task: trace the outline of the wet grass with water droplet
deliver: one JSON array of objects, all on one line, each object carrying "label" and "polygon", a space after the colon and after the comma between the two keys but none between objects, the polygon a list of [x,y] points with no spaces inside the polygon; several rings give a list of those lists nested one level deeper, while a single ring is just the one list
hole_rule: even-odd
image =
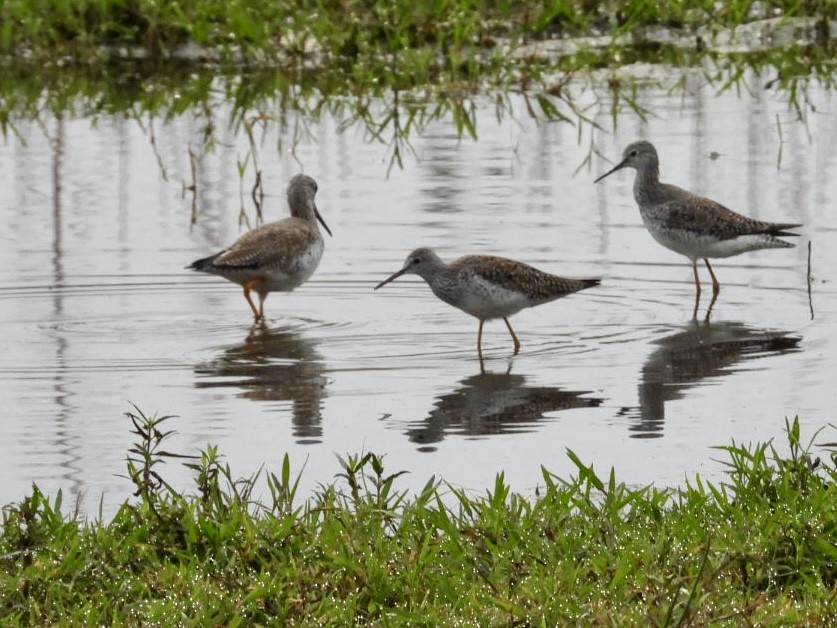
[{"label": "wet grass with water droplet", "polygon": [[[568,450],[577,472],[563,479],[543,468],[543,483],[534,496],[513,493],[501,473],[483,495],[470,495],[431,476],[417,495],[398,490],[399,473],[386,469],[384,457],[369,453],[340,457],[341,473],[303,502],[296,497],[298,481],[287,455],[279,472],[264,470],[259,477],[238,478],[212,445],[196,456],[183,456],[164,450],[170,417],[149,417],[136,410],[129,413],[137,440],[128,455],[128,473],[136,488],[111,521],[80,521],[62,512],[61,493],[51,499],[34,487],[29,498],[5,508],[0,547],[0,611],[8,624],[87,623],[229,625],[279,624],[560,625],[623,624],[634,625],[824,625],[834,616],[837,585],[837,474],[833,443],[803,444],[797,420],[789,422],[782,454],[770,444],[720,446],[719,453],[728,470],[725,482],[709,485],[696,476],[679,489],[625,486],[613,470],[603,476]],[[193,490],[179,493],[166,482],[163,463],[181,459],[193,471]],[[261,486],[267,486],[268,500],[254,498]]]}]

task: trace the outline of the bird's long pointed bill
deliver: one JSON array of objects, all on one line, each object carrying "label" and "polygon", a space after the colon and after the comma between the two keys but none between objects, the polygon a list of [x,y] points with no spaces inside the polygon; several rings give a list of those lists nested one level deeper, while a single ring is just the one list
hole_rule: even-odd
[{"label": "bird's long pointed bill", "polygon": [[626,162],[622,161],[613,168],[596,179],[595,178],[594,183],[597,183],[603,179],[624,167]]},{"label": "bird's long pointed bill", "polygon": [[401,276],[406,272],[407,268],[402,268],[402,269],[394,273],[389,277],[377,285],[374,289],[376,290],[390,282]]},{"label": "bird's long pointed bill", "polygon": [[322,217],[316,207],[315,206],[314,211],[315,215],[317,219],[329,235],[329,236],[333,237],[332,233]]}]

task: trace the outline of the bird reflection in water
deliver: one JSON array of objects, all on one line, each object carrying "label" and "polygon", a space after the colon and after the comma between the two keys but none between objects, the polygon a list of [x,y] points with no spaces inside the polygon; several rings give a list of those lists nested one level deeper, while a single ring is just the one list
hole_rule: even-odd
[{"label": "bird reflection in water", "polygon": [[688,327],[655,341],[658,346],[650,355],[643,366],[638,390],[639,408],[623,408],[620,414],[640,419],[630,428],[632,438],[654,438],[663,436],[666,402],[683,398],[686,391],[706,378],[718,377],[735,372],[732,367],[740,362],[797,351],[800,338],[784,332],[756,329],[735,322],[713,323],[692,321]]},{"label": "bird reflection in water", "polygon": [[241,397],[257,401],[278,402],[292,402],[292,415],[293,435],[300,444],[314,444],[322,441],[321,413],[327,379],[324,373],[325,367],[312,341],[291,330],[284,329],[268,329],[262,324],[256,324],[243,344],[227,349],[213,361],[196,366],[195,373],[202,378],[195,383],[197,388],[233,387],[242,389]]},{"label": "bird reflection in water", "polygon": [[534,423],[544,418],[545,413],[600,405],[603,399],[586,397],[589,392],[564,390],[556,387],[535,387],[525,386],[525,376],[506,373],[482,373],[461,380],[461,386],[451,393],[439,397],[428,417],[407,431],[409,441],[421,444],[420,451],[435,451],[436,447],[429,444],[442,441],[446,434],[460,434],[471,436],[526,432],[534,430]]}]

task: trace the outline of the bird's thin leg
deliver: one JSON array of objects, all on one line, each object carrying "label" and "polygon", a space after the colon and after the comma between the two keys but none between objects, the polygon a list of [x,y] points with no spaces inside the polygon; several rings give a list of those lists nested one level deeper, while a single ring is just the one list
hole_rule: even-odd
[{"label": "bird's thin leg", "polygon": [[262,283],[263,279],[261,278],[256,278],[243,285],[243,290],[244,296],[248,303],[254,315],[255,320],[257,321],[261,319],[261,314],[260,309],[257,309],[250,296],[250,291]]},{"label": "bird's thin leg", "polygon": [[696,293],[698,300],[701,292],[701,287],[697,267],[697,261],[693,259],[693,268],[694,278],[696,289]]},{"label": "bird's thin leg", "polygon": [[712,312],[712,309],[718,297],[718,293],[716,291],[713,296],[707,309],[704,321],[708,324],[710,319],[710,316]]},{"label": "bird's thin leg", "polygon": [[697,291],[695,295],[695,301],[692,320],[695,321],[697,320],[697,314],[699,309],[700,301],[700,291]]},{"label": "bird's thin leg", "polygon": [[478,355],[481,362],[483,358],[481,347],[481,340],[483,328],[484,321],[480,319],[479,323],[477,343]]},{"label": "bird's thin leg", "polygon": [[720,290],[720,285],[707,258],[704,258],[704,261],[708,270],[711,276],[713,285],[713,295],[717,296]]},{"label": "bird's thin leg", "polygon": [[520,349],[520,343],[517,337],[508,320],[505,316],[503,319],[512,337],[514,344],[514,355],[517,355]]}]

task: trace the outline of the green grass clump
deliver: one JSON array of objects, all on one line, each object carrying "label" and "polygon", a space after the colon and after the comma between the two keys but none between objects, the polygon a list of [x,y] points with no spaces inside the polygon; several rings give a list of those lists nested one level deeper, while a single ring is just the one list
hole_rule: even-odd
[{"label": "green grass clump", "polygon": [[299,59],[322,66],[338,67],[365,80],[371,72],[378,80],[397,81],[399,89],[453,79],[467,81],[486,74],[486,69],[506,65],[508,52],[516,43],[558,36],[618,35],[658,24],[692,32],[699,27],[726,28],[767,16],[810,16],[823,21],[823,34],[829,30],[825,21],[837,17],[837,0],[766,0],[757,4],[747,0],[719,3],[712,0],[649,2],[645,0],[552,0],[548,2],[500,0],[300,0],[296,2],[253,2],[249,0],[209,0],[162,2],[155,0],[6,0],[0,4],[0,55],[26,55],[54,60],[57,56],[84,62],[125,54],[165,58],[182,51],[184,44],[195,44],[214,59],[249,63],[282,62]]},{"label": "green grass clump", "polygon": [[[602,93],[588,87],[606,82],[614,115],[625,109],[636,111],[637,82],[630,74],[609,71],[636,62],[655,63],[674,69],[663,89],[678,89],[677,76],[699,69],[717,89],[747,89],[745,76],[764,76],[766,85],[786,95],[801,117],[814,108],[808,101],[809,85],[833,89],[835,70],[827,20],[837,19],[837,0],[803,0],[648,2],[644,0],[553,0],[546,2],[500,0],[307,0],[257,3],[250,0],[210,0],[163,2],[156,0],[6,0],[0,3],[0,133],[6,135],[18,119],[41,118],[45,113],[78,115],[121,114],[140,120],[147,114],[169,118],[187,111],[206,121],[206,143],[212,145],[214,130],[230,123],[239,130],[255,118],[265,123],[290,111],[315,122],[324,112],[338,115],[344,125],[362,124],[365,138],[391,144],[392,163],[400,164],[406,140],[433,120],[449,120],[461,136],[477,137],[473,97],[481,94],[498,103],[498,115],[506,113],[510,92],[524,95],[527,112],[541,119],[588,125],[590,108],[576,104],[580,94]],[[782,16],[747,41],[779,41],[773,48],[734,53],[713,51],[712,34],[764,16]],[[219,94],[234,104],[230,120],[215,117]],[[545,39],[600,35],[555,46],[537,45]],[[783,17],[814,17],[801,25],[793,21],[783,30]],[[607,69],[605,80],[594,71]]]},{"label": "green grass clump", "polygon": [[[216,129],[228,126],[248,132],[252,124],[268,124],[288,113],[301,114],[293,145],[305,134],[305,126],[325,113],[340,118],[341,128],[361,125],[365,139],[389,145],[390,165],[401,165],[411,138],[437,119],[450,122],[460,136],[477,138],[474,97],[483,96],[497,104],[498,118],[510,113],[510,93],[523,94],[527,114],[546,121],[592,124],[589,105],[578,105],[579,95],[601,94],[602,77],[595,70],[607,70],[607,95],[601,97],[614,115],[628,110],[644,115],[636,101],[637,80],[609,69],[638,62],[655,63],[674,69],[663,89],[679,90],[678,76],[700,69],[715,89],[748,89],[746,77],[763,76],[766,86],[784,93],[802,120],[815,107],[809,101],[810,86],[833,89],[835,70],[827,20],[837,18],[837,0],[810,2],[787,0],[717,2],[705,0],[678,2],[555,0],[546,3],[479,0],[309,0],[255,3],[250,0],[201,0],[193,2],[161,2],[157,0],[6,0],[0,4],[0,132],[5,137],[21,118],[41,120],[46,114],[88,116],[121,114],[137,120],[145,130],[152,129],[151,116],[168,119],[187,112],[204,122],[206,148],[213,145]],[[747,22],[761,16],[814,17],[817,25],[771,26],[782,35],[775,48],[734,53],[713,51],[708,33]],[[583,35],[605,35],[594,40],[580,39],[567,46],[528,46],[543,40]],[[216,115],[220,97],[233,104],[228,120]],[[654,35],[656,24],[673,30]]]},{"label": "green grass clump", "polygon": [[0,611],[6,624],[165,624],[214,625],[370,623],[388,625],[823,625],[834,616],[837,591],[837,475],[833,460],[812,460],[800,438],[798,420],[787,425],[789,454],[781,455],[770,445],[721,447],[728,459],[727,481],[714,486],[696,478],[681,489],[633,488],[617,481],[613,471],[604,479],[569,451],[578,473],[564,480],[543,469],[543,487],[531,498],[511,492],[501,473],[483,496],[471,496],[431,478],[417,496],[396,490],[399,473],[387,474],[381,457],[370,453],[341,460],[343,470],[335,484],[322,485],[308,500],[299,500],[287,456],[278,474],[265,473],[268,500],[253,500],[256,477],[236,481],[213,447],[185,463],[194,471],[195,491],[180,494],[165,482],[158,465],[175,455],[163,450],[166,418],[147,417],[139,412],[130,414],[138,440],[128,456],[128,473],[137,490],[110,521],[83,522],[61,515],[61,495],[50,500],[35,487],[28,498],[5,508],[0,543]]}]

